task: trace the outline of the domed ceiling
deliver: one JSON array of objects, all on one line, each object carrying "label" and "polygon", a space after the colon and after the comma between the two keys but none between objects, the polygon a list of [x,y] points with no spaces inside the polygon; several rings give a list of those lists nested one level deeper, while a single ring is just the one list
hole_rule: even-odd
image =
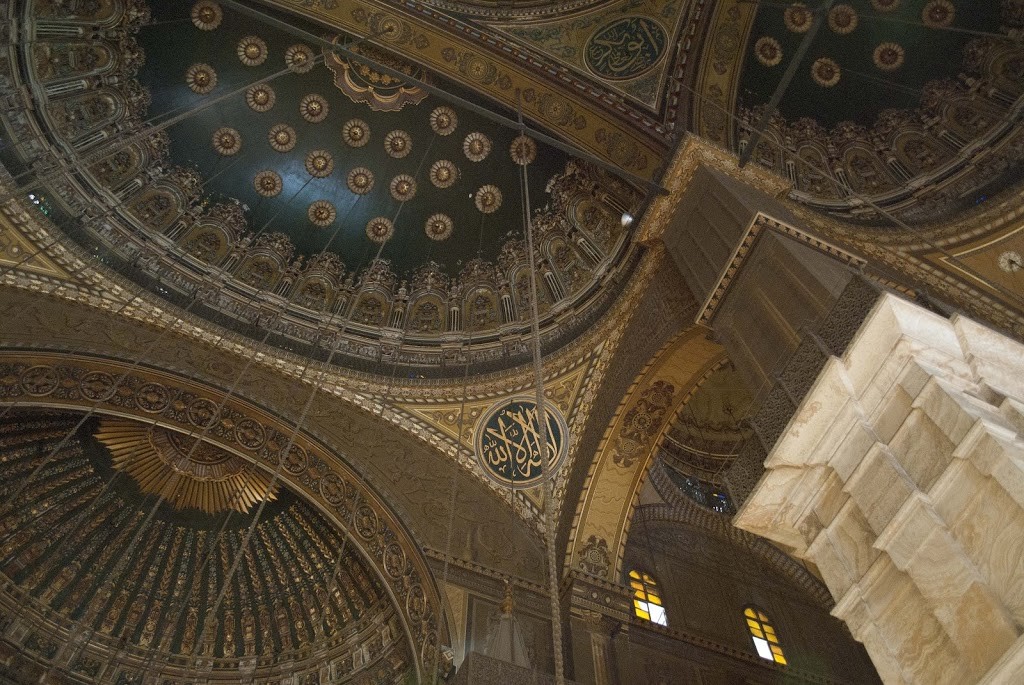
[{"label": "domed ceiling", "polygon": [[[338,341],[332,361],[371,371],[382,358],[416,368],[414,375],[449,375],[469,361],[477,368],[498,368],[527,360],[531,312],[529,261],[537,267],[538,302],[548,349],[569,341],[607,307],[619,284],[636,262],[621,215],[638,207],[642,196],[624,181],[461,105],[480,97],[402,57],[402,45],[426,40],[413,30],[372,14],[365,17],[373,37],[386,36],[387,49],[280,13],[253,17],[208,0],[147,6],[138,0],[125,7],[104,2],[83,7],[39,3],[40,35],[21,54],[29,85],[42,105],[32,116],[55,142],[56,151],[33,135],[26,145],[0,152],[11,171],[27,170],[32,160],[50,152],[75,159],[75,181],[33,188],[31,200],[83,247],[121,274],[197,314],[242,334],[303,354],[328,355],[319,346],[326,334]],[[537,250],[527,256],[521,171],[526,166]],[[481,79],[507,79],[481,63]],[[516,113],[483,102],[488,110],[513,120]],[[526,89],[524,102],[539,96]]]},{"label": "domed ceiling", "polygon": [[[1024,13],[1018,0],[978,3],[955,0],[853,0],[832,3],[825,13],[823,1],[746,4],[728,0],[716,8],[710,58],[702,67],[704,75],[694,106],[696,130],[712,140],[745,152],[763,120],[765,109],[811,29],[816,15],[825,14],[750,159],[793,181],[793,198],[842,218],[880,227],[898,228],[896,221],[913,224],[931,221],[980,203],[1019,178],[1024,146],[1019,104],[1024,92],[1024,46],[1009,36],[1024,27]],[[723,116],[727,107],[736,118]]]},{"label": "domed ceiling", "polygon": [[[0,478],[16,487],[21,497],[0,509],[0,573],[15,587],[0,594],[7,616],[24,616],[23,647],[29,657],[58,671],[70,668],[76,678],[101,684],[142,671],[187,679],[198,658],[211,659],[213,680],[236,681],[240,667],[260,677],[281,662],[316,672],[328,660],[339,675],[362,669],[392,678],[404,672],[410,662],[394,608],[370,568],[323,515],[283,488],[263,510],[242,558],[235,560],[258,508],[252,500],[244,504],[217,497],[216,476],[201,470],[231,464],[234,457],[202,442],[182,451],[186,439],[154,427],[120,419],[89,419],[65,441],[80,419],[75,414],[13,412],[0,427]],[[84,636],[84,646],[72,647],[65,643],[68,631]],[[251,464],[241,474],[242,491],[253,484]],[[165,486],[154,490],[155,479]]]}]

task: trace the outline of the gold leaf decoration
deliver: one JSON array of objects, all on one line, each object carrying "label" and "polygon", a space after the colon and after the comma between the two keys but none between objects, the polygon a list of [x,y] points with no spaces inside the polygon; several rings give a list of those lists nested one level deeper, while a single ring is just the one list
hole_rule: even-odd
[{"label": "gold leaf decoration", "polygon": [[305,168],[310,175],[316,178],[325,178],[333,172],[334,166],[334,161],[332,156],[327,150],[314,150],[307,155],[305,162]]},{"label": "gold leaf decoration", "polygon": [[268,56],[268,50],[266,42],[262,39],[256,36],[247,36],[240,40],[236,49],[236,52],[240,60],[244,65],[252,67],[261,65],[265,62]]},{"label": "gold leaf decoration", "polygon": [[374,243],[380,244],[390,239],[394,232],[394,227],[392,221],[384,217],[376,217],[368,222],[366,226],[366,235]]},{"label": "gold leaf decoration", "polygon": [[212,140],[215,151],[222,156],[232,156],[238,153],[241,149],[242,142],[241,137],[237,130],[227,127],[223,127],[214,132]]},{"label": "gold leaf decoration", "polygon": [[406,157],[411,151],[412,147],[412,138],[407,132],[399,130],[395,130],[388,133],[385,137],[384,144],[387,154],[392,157],[398,159]]},{"label": "gold leaf decoration", "polygon": [[186,83],[191,90],[196,93],[202,95],[210,93],[215,87],[218,81],[216,72],[209,64],[194,64],[187,70],[185,78]]},{"label": "gold leaf decoration", "polygon": [[203,31],[212,31],[219,27],[223,19],[223,12],[219,4],[210,0],[202,0],[194,5],[191,14],[191,18],[194,25],[199,29]]},{"label": "gold leaf decoration", "polygon": [[288,47],[285,53],[285,62],[287,67],[293,72],[299,74],[305,74],[312,70],[315,65],[315,58],[312,49],[303,44],[298,44]]},{"label": "gold leaf decoration", "polygon": [[458,118],[456,112],[450,107],[442,106],[434,109],[430,115],[430,124],[433,131],[439,135],[448,136],[456,130],[458,123]]},{"label": "gold leaf decoration", "polygon": [[254,186],[258,194],[264,197],[274,197],[278,195],[283,188],[283,182],[281,176],[273,170],[265,170],[258,173],[254,179]]},{"label": "gold leaf decoration", "polygon": [[491,150],[492,144],[489,138],[483,134],[478,132],[472,132],[465,137],[463,144],[463,150],[465,155],[470,161],[477,162],[483,161],[489,154]]},{"label": "gold leaf decoration", "polygon": [[407,174],[401,174],[392,179],[390,186],[390,191],[393,198],[398,201],[403,202],[410,200],[414,197],[417,189],[417,185],[415,179],[411,176]]},{"label": "gold leaf decoration", "polygon": [[448,160],[437,160],[430,166],[429,175],[431,181],[437,188],[444,189],[451,187],[458,180],[458,170],[454,164]]},{"label": "gold leaf decoration", "polygon": [[342,137],[345,143],[351,147],[357,148],[366,145],[370,139],[370,130],[369,126],[365,121],[358,119],[351,119],[344,124],[342,128]]},{"label": "gold leaf decoration", "polygon": [[449,216],[439,213],[431,216],[426,220],[425,227],[426,234],[431,240],[438,241],[443,241],[450,237],[453,231],[454,225],[453,221]]},{"label": "gold leaf decoration", "polygon": [[[270,474],[243,458],[204,441],[168,430],[118,418],[102,418],[95,437],[111,451],[114,468],[131,476],[145,493],[159,496],[176,509],[194,508],[210,514],[233,510],[244,514],[264,499],[276,500],[277,487]],[[247,429],[263,431],[254,421]]]},{"label": "gold leaf decoration", "polygon": [[269,111],[274,105],[276,101],[276,95],[273,89],[269,85],[263,84],[257,84],[249,88],[246,92],[246,101],[249,107],[253,110],[260,113]]},{"label": "gold leaf decoration", "polygon": [[363,195],[368,193],[372,190],[374,183],[374,175],[370,170],[364,167],[358,167],[351,170],[347,177],[347,185],[352,192],[358,195]]},{"label": "gold leaf decoration", "polygon": [[510,146],[510,155],[512,159],[517,165],[524,166],[530,164],[536,159],[537,153],[537,146],[534,140],[525,135],[518,135],[512,142]]},{"label": "gold leaf decoration", "polygon": [[333,223],[337,217],[337,211],[333,204],[325,200],[320,200],[311,204],[308,210],[308,217],[313,224],[319,227],[326,227]]},{"label": "gold leaf decoration", "polygon": [[474,198],[475,204],[478,210],[485,214],[489,214],[498,210],[502,203],[502,194],[499,188],[493,185],[488,184],[483,186],[476,191]]},{"label": "gold leaf decoration", "polygon": [[293,149],[297,142],[297,136],[295,131],[291,126],[282,123],[274,126],[270,130],[268,136],[269,141],[273,149],[279,152],[287,152]]},{"label": "gold leaf decoration", "polygon": [[300,102],[300,114],[307,122],[314,123],[322,122],[328,116],[329,110],[329,104],[323,96],[316,94],[308,94]]}]

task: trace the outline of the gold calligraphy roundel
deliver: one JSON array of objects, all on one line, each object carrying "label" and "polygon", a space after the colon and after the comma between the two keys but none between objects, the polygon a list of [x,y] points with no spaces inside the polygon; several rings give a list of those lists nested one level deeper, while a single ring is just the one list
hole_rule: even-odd
[{"label": "gold calligraphy roundel", "polygon": [[588,68],[595,74],[603,78],[613,80],[626,80],[640,76],[655,66],[664,55],[667,44],[667,36],[665,30],[654,19],[638,16],[621,17],[603,25],[589,38],[585,47],[585,58]]},{"label": "gold calligraphy roundel", "polygon": [[545,457],[541,457],[538,411],[535,400],[527,398],[519,398],[508,401],[504,401],[492,407],[483,417],[476,431],[476,451],[478,463],[489,477],[506,487],[532,487],[558,471],[568,453],[568,428],[565,420],[557,408],[549,404],[545,404],[547,449],[543,451]]}]

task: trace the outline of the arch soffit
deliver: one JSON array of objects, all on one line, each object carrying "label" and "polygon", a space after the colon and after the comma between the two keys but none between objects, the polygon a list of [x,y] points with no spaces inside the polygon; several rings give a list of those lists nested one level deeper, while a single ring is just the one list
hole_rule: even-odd
[{"label": "arch soffit", "polygon": [[56,353],[0,350],[0,406],[41,407],[83,411],[130,418],[178,432],[193,433],[211,425],[203,438],[219,447],[240,456],[271,473],[278,471],[281,481],[326,515],[354,544],[382,580],[400,616],[420,676],[430,671],[426,664],[437,643],[439,630],[444,636],[443,609],[435,582],[417,541],[383,498],[353,469],[344,462],[344,454],[290,423],[236,395],[226,398],[225,392],[183,376],[114,360]]},{"label": "arch soffit", "polygon": [[564,562],[571,568],[614,582],[620,575],[629,523],[639,490],[650,466],[655,445],[674,415],[708,374],[726,360],[724,348],[708,339],[709,330],[701,326],[694,326],[680,333],[661,349],[638,376],[618,408],[591,465],[577,511]]}]

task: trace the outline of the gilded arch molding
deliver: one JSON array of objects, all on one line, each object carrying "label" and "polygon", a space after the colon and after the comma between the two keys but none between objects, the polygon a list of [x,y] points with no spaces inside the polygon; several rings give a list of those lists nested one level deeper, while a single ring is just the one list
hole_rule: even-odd
[{"label": "gilded arch molding", "polygon": [[[0,350],[0,406],[41,407],[81,411],[95,408],[96,413],[129,418],[184,433],[206,430],[205,439],[221,448],[250,461],[266,471],[280,470],[280,480],[318,509],[345,533],[377,573],[398,611],[421,682],[430,669],[437,643],[445,644],[447,632],[443,619],[443,607],[435,583],[417,542],[389,506],[331,447],[290,423],[238,396],[227,397],[224,392],[184,376],[109,359],[55,353]],[[291,448],[286,449],[294,433]]]},{"label": "gilded arch molding", "polygon": [[591,466],[583,496],[578,504],[565,562],[568,567],[614,582],[618,578],[632,514],[640,488],[646,477],[655,445],[676,412],[688,399],[704,379],[726,359],[724,348],[708,339],[709,329],[697,325],[680,333],[659,351],[634,382],[605,433]]}]

